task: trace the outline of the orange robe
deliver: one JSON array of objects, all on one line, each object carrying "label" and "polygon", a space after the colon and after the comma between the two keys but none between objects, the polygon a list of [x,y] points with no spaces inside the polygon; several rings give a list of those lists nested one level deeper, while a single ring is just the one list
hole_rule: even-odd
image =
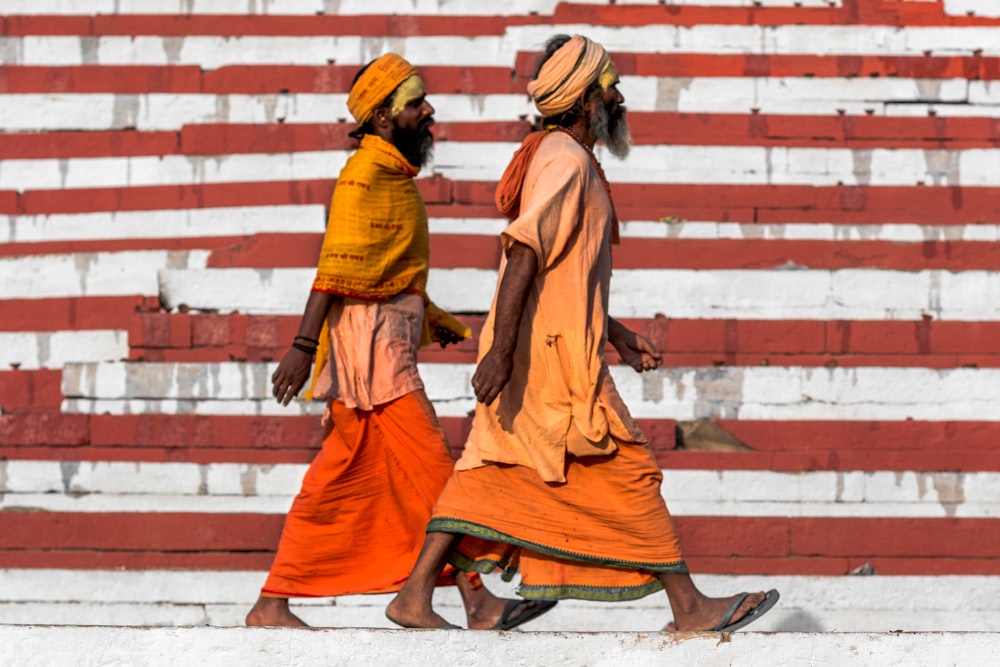
[{"label": "orange robe", "polygon": [[[607,338],[607,309],[611,271],[610,241],[615,211],[587,151],[563,132],[552,132],[542,139],[526,172],[518,216],[503,233],[505,246],[517,241],[535,250],[539,269],[523,313],[509,382],[492,406],[477,405],[472,431],[455,471],[439,500],[427,530],[466,534],[452,563],[465,570],[488,571],[497,566],[522,572],[520,592],[524,597],[617,600],[638,598],[661,588],[657,573],[687,573],[669,513],[660,493],[661,472],[616,389],[602,354]],[[491,347],[495,312],[492,308],[480,339],[480,356]]]},{"label": "orange robe", "polygon": [[311,394],[329,399],[327,434],[287,515],[279,547],[261,595],[273,597],[329,596],[397,591],[409,574],[423,542],[431,509],[454,467],[445,436],[425,392],[417,367],[417,348],[427,337],[425,324],[448,326],[460,323],[427,302],[424,292],[427,274],[429,245],[426,212],[412,179],[416,172],[391,143],[367,134],[339,176],[314,288],[339,295],[328,313]]}]

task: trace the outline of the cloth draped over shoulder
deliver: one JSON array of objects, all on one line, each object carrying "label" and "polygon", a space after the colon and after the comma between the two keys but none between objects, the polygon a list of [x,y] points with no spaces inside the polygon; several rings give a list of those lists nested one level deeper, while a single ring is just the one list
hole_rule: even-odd
[{"label": "cloth draped over shoulder", "polygon": [[[312,289],[351,298],[381,302],[405,291],[423,295],[426,308],[422,344],[428,344],[433,338],[434,327],[444,327],[464,337],[471,336],[471,330],[456,319],[430,302],[425,292],[429,266],[429,234],[426,210],[413,179],[418,172],[402,155],[394,145],[375,135],[364,135],[357,150],[349,159],[340,173],[334,193],[318,266]],[[319,373],[329,356],[329,328],[324,326],[317,355],[317,365],[309,395],[313,395]]]}]

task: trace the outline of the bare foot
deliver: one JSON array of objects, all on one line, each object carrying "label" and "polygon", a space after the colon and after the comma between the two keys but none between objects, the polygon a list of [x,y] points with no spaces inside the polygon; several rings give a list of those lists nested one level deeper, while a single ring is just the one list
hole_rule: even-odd
[{"label": "bare foot", "polygon": [[246,617],[245,622],[247,626],[278,627],[310,627],[290,610],[287,598],[281,598],[259,597],[257,601]]},{"label": "bare foot", "polygon": [[[726,615],[731,605],[739,599],[740,594],[726,598],[703,598],[701,602],[692,609],[684,613],[675,613],[675,618],[673,623],[667,626],[673,625],[672,631],[699,631],[714,630],[720,623]],[[763,601],[765,596],[763,592],[748,594],[729,620],[729,624],[738,621]]]},{"label": "bare foot", "polygon": [[412,602],[402,591],[386,606],[385,617],[392,622],[404,628],[447,629],[451,629],[456,627],[433,611],[431,607]]}]

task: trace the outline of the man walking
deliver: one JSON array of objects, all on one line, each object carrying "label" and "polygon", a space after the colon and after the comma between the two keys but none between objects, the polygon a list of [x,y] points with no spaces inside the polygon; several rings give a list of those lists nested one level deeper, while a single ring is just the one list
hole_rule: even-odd
[{"label": "man walking", "polygon": [[[247,625],[302,626],[306,624],[289,610],[288,598],[391,592],[400,589],[417,556],[430,512],[454,465],[443,433],[417,370],[417,347],[432,341],[447,345],[470,335],[464,325],[431,304],[425,293],[429,261],[428,216],[413,180],[430,155],[434,108],[426,101],[424,85],[415,68],[397,54],[387,54],[370,63],[357,75],[346,104],[360,127],[352,134],[360,144],[339,175],[316,276],[295,341],[272,376],[274,397],[285,406],[303,388],[315,356],[319,361],[310,392],[329,396],[324,446],[311,465],[286,520],[276,556],[260,596],[245,620]],[[551,604],[495,598],[476,576],[438,570],[434,583],[459,585],[470,628],[512,628],[547,610]]]},{"label": "man walking", "polygon": [[478,402],[472,430],[464,452],[434,509],[425,544],[413,572],[385,613],[399,624],[438,628],[445,622],[431,607],[432,585],[445,560],[466,571],[520,570],[522,597],[540,600],[571,598],[614,601],[636,599],[665,588],[677,630],[734,630],[762,616],[778,599],[777,591],[709,599],[692,582],[660,490],[663,475],[616,389],[603,356],[605,341],[611,342],[624,361],[640,372],[658,368],[663,359],[650,342],[608,316],[611,244],[617,241],[617,221],[609,188],[592,147],[602,140],[614,156],[624,158],[630,145],[618,75],[604,48],[585,37],[559,35],[550,40],[528,91],[544,119],[544,130],[528,136],[498,185],[497,203],[511,221],[502,236],[505,255],[501,262],[499,286],[480,340],[480,361],[471,381]]}]

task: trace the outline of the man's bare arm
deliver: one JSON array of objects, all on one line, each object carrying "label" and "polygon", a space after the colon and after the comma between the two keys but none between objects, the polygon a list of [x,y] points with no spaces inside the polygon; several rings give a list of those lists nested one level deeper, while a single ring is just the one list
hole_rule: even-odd
[{"label": "man's bare arm", "polygon": [[[312,364],[313,356],[302,350],[292,347],[285,354],[272,376],[272,393],[278,402],[286,406],[299,393],[309,376]],[[318,340],[325,319],[336,296],[321,291],[311,291],[299,326],[298,335],[312,341]],[[308,347],[312,342],[298,341]]]},{"label": "man's bare arm", "polygon": [[507,263],[498,293],[494,321],[493,341],[490,349],[482,358],[472,378],[472,384],[478,401],[488,405],[493,402],[510,379],[519,329],[527,298],[538,269],[536,253],[526,245],[516,242],[507,250]]},{"label": "man's bare arm", "polygon": [[608,317],[608,339],[616,349],[623,360],[638,372],[657,369],[662,363],[662,355],[649,340],[626,327],[614,318]]}]

